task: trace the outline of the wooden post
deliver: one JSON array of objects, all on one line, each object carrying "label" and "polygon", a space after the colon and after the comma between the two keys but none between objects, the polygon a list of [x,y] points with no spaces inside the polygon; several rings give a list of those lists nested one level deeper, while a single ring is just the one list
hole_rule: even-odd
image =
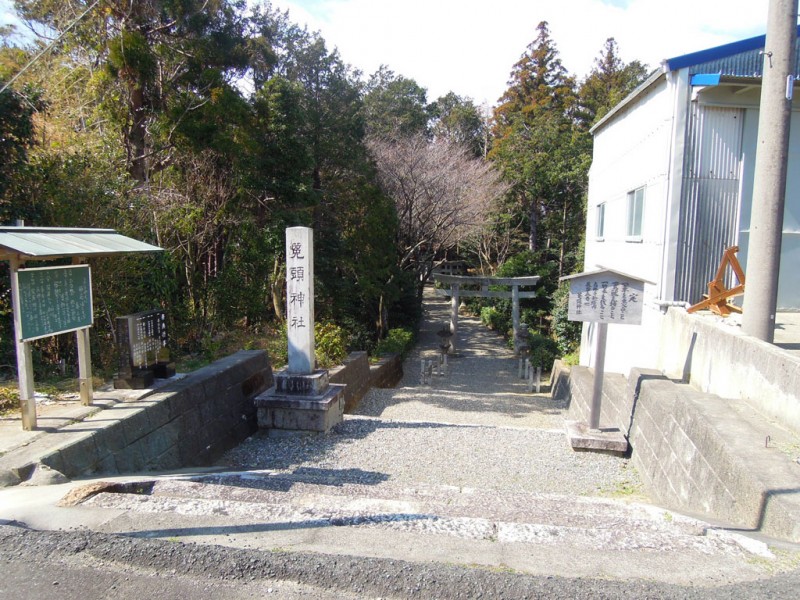
[{"label": "wooden post", "polygon": [[594,375],[591,408],[589,423],[589,429],[595,430],[599,429],[602,395],[605,355],[608,323],[604,322],[595,322],[596,327],[594,345]]},{"label": "wooden post", "polygon": [[[78,371],[79,392],[82,405],[88,406],[92,404],[93,396],[92,368],[91,363],[90,336],[90,328],[85,328],[76,330],[76,334],[78,361]],[[74,258],[72,264],[84,264],[84,258]]]},{"label": "wooden post", "polygon": [[11,272],[12,306],[14,321],[14,335],[17,358],[19,396],[23,430],[29,431],[35,429],[37,425],[37,420],[34,390],[34,383],[31,350],[28,342],[21,341],[22,328],[19,293],[17,274],[21,263],[18,257],[12,257],[10,261]]},{"label": "wooden post", "polygon": [[93,396],[92,368],[91,363],[90,338],[90,328],[86,327],[76,331],[79,373],[79,387],[80,397],[82,405],[88,406],[92,404]]}]

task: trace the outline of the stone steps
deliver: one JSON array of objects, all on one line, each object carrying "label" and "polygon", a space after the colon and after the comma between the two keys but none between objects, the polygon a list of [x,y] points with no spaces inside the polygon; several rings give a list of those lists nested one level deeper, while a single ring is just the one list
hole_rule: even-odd
[{"label": "stone steps", "polygon": [[368,485],[342,477],[326,477],[307,472],[291,473],[262,471],[220,474],[190,479],[165,479],[155,481],[147,494],[101,493],[86,501],[85,506],[149,514],[173,514],[198,517],[219,516],[231,522],[245,522],[254,527],[306,528],[339,527],[370,531],[384,535],[395,533],[418,536],[446,536],[466,541],[483,541],[544,546],[567,546],[600,551],[677,551],[746,556],[752,552],[769,554],[765,546],[753,545],[742,537],[713,529],[703,522],[650,506],[605,499],[533,493],[518,493],[428,485],[400,486],[387,483]]}]

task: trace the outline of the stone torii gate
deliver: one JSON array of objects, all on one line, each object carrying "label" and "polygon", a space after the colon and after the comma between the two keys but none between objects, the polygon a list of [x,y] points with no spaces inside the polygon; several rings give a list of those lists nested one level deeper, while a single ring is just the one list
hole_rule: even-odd
[{"label": "stone torii gate", "polygon": [[[520,291],[519,287],[532,287],[538,284],[540,276],[509,277],[465,276],[447,275],[434,273],[433,277],[435,282],[442,284],[449,284],[450,289],[436,289],[437,295],[451,297],[451,311],[450,328],[452,336],[452,349],[455,350],[458,325],[458,308],[461,297],[506,298],[512,298],[512,318],[514,347],[516,352],[520,329],[520,311],[519,302],[521,298],[533,298],[537,295],[536,291]],[[487,288],[493,285],[507,285],[512,287],[512,291],[492,291]],[[481,285],[481,290],[460,289],[468,285]]]}]

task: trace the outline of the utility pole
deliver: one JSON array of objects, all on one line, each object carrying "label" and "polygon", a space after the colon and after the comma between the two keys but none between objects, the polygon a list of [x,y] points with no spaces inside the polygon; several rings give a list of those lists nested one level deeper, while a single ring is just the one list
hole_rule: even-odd
[{"label": "utility pole", "polygon": [[745,333],[768,342],[773,343],[776,314],[786,183],[792,93],[795,69],[795,47],[798,9],[798,0],[770,0],[765,44],[753,193],[746,273],[747,279],[743,305],[742,328]]}]

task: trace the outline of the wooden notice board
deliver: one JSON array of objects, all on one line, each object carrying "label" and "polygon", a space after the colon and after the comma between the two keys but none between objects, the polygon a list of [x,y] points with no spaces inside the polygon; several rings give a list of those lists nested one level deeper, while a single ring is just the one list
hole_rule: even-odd
[{"label": "wooden notice board", "polygon": [[21,340],[26,341],[72,331],[91,326],[93,322],[93,314],[90,269],[88,265],[71,265],[67,266],[20,269],[16,274],[18,282],[21,331]]}]

